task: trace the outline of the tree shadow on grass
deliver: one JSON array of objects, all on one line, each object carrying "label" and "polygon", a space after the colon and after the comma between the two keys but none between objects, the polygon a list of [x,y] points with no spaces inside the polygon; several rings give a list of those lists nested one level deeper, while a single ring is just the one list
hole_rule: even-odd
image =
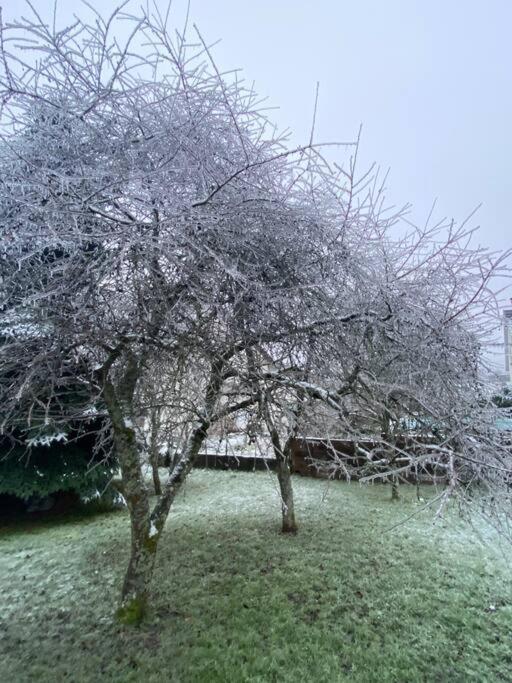
[{"label": "tree shadow on grass", "polygon": [[94,523],[99,518],[108,516],[126,514],[124,509],[105,509],[82,503],[78,503],[70,507],[66,505],[62,506],[58,505],[47,511],[28,512],[24,509],[18,508],[12,511],[0,513],[0,535],[9,535],[21,533],[34,533],[43,532],[53,527],[70,525]]}]

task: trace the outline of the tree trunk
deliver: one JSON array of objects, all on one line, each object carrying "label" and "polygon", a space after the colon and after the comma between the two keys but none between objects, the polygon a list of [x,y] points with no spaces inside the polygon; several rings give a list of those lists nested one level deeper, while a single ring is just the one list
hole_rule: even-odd
[{"label": "tree trunk", "polygon": [[120,622],[126,624],[138,624],[144,617],[147,611],[148,604],[149,590],[154,568],[158,538],[158,533],[152,535],[151,529],[155,528],[150,525],[150,531],[143,530],[133,523],[132,517],[131,534],[131,553],[129,563],[124,580],[121,595],[121,603],[117,611],[117,617]]},{"label": "tree trunk", "polygon": [[264,403],[264,416],[269,433],[277,465],[277,474],[280,488],[282,519],[282,532],[295,534],[298,530],[295,514],[293,489],[291,475],[291,452],[292,442],[298,430],[299,420],[304,405],[303,396],[300,394],[297,395],[297,405],[292,409],[293,421],[288,431],[287,437],[283,448],[278,430],[272,416],[267,399]]},{"label": "tree trunk", "polygon": [[154,488],[155,495],[160,496],[162,492],[161,482],[159,473],[158,462],[158,455],[156,455],[156,462],[153,458],[151,464],[152,472],[152,476]]},{"label": "tree trunk", "polygon": [[131,555],[122,590],[120,607],[117,612],[118,620],[126,624],[137,624],[143,619],[147,611],[149,590],[154,568],[157,547],[161,531],[169,513],[172,503],[190,471],[206,434],[208,421],[202,420],[191,435],[180,461],[171,474],[151,514],[148,493],[143,480],[139,480],[142,486],[138,485],[126,465],[127,457],[124,458],[123,481],[125,476],[125,468],[131,485],[131,494],[127,501],[130,510],[131,528]]},{"label": "tree trunk", "polygon": [[391,482],[391,499],[394,501],[398,501],[400,497],[399,494],[399,481],[397,476],[396,475],[392,475]]},{"label": "tree trunk", "polygon": [[162,525],[155,526],[151,520],[149,493],[144,478],[132,418],[132,399],[138,376],[139,369],[134,357],[129,354],[123,376],[116,388],[108,377],[104,377],[103,394],[112,424],[114,443],[121,470],[124,496],[129,510],[131,526],[131,554],[121,593],[121,603],[116,616],[123,623],[135,624],[141,621],[146,611],[148,598],[148,591],[153,572],[156,549],[159,535]]},{"label": "tree trunk", "polygon": [[191,469],[206,435],[210,422],[208,416],[212,411],[222,384],[221,365],[213,365],[212,375],[206,391],[205,416],[199,420],[191,434],[180,461],[168,479],[151,513],[149,493],[144,480],[132,419],[131,401],[137,378],[138,367],[130,356],[125,373],[118,387],[114,388],[108,377],[103,376],[103,395],[111,418],[115,445],[121,469],[124,494],[130,514],[131,530],[131,554],[121,593],[121,604],[117,611],[117,619],[124,624],[138,624],[147,612],[149,589],[154,569],[158,541],[173,501]]},{"label": "tree trunk", "polygon": [[280,488],[282,516],[282,533],[297,533],[298,527],[295,519],[294,500],[289,459],[286,455],[276,453],[277,467],[277,474]]},{"label": "tree trunk", "polygon": [[158,435],[160,422],[157,408],[153,408],[151,412],[151,422],[150,445],[150,462],[152,470],[152,476],[155,495],[160,496],[162,493],[162,489],[159,471],[159,460]]},{"label": "tree trunk", "polygon": [[290,461],[291,445],[291,435],[287,440],[283,449],[282,447],[278,432],[272,419],[267,405],[265,411],[265,417],[271,440],[277,465],[277,473],[280,489],[282,517],[282,533],[297,533],[298,528],[295,517],[293,490],[291,475]]},{"label": "tree trunk", "polygon": [[152,577],[159,532],[151,520],[149,496],[149,492],[143,478],[140,460],[133,429],[116,425],[114,429],[114,437],[122,473],[123,489],[130,515],[131,529],[131,554],[121,593],[121,603],[116,615],[121,623],[132,624],[139,623],[144,616],[147,608],[149,586]]}]

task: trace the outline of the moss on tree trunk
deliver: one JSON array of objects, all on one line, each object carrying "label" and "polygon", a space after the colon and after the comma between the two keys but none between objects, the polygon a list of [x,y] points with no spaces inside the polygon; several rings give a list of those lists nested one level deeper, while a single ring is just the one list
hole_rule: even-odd
[{"label": "moss on tree trunk", "polygon": [[139,537],[132,524],[132,543],[130,561],[126,572],[121,595],[121,603],[116,616],[121,623],[135,625],[141,622],[147,612],[150,585],[153,574],[156,554],[157,542],[157,536],[149,537],[146,532]]}]

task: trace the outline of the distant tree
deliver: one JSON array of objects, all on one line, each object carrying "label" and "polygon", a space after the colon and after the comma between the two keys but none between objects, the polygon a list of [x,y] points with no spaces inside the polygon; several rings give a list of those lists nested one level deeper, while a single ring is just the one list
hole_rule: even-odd
[{"label": "distant tree", "polygon": [[[108,440],[108,426],[102,406],[92,405],[87,387],[75,378],[83,359],[64,355],[58,363],[60,370],[48,385],[48,373],[42,376],[32,375],[23,400],[14,405],[10,415],[8,432],[0,438],[0,493],[16,497],[26,502],[44,498],[68,490],[83,499],[101,498],[104,504],[120,498],[110,483],[118,467],[115,455],[111,448],[104,448]],[[38,323],[36,310],[28,303],[21,312],[9,308],[4,300],[0,323],[0,348],[15,351],[24,348],[27,354],[37,354],[41,337],[46,333]],[[3,359],[0,374],[0,387],[9,387],[16,378],[19,370],[11,359]],[[47,252],[41,256],[48,262],[56,263],[64,254],[55,252]]]},{"label": "distant tree", "polygon": [[512,408],[512,391],[505,386],[499,394],[495,394],[492,398],[493,403],[499,408]]},{"label": "distant tree", "polygon": [[63,492],[71,492],[84,502],[95,500],[101,501],[105,505],[110,505],[120,499],[118,492],[112,487],[111,483],[117,469],[116,459],[112,453],[107,456],[97,449],[97,433],[101,428],[97,418],[86,423],[82,421],[75,423],[69,422],[59,428],[49,425],[43,430],[38,426],[34,426],[33,431],[37,436],[30,437],[31,430],[14,430],[8,435],[0,437],[0,495],[12,496],[29,503],[47,498]]}]

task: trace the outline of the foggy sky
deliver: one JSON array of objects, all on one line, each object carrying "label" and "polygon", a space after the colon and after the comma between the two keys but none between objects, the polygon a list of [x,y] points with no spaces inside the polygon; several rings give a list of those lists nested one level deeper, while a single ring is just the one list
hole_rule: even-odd
[{"label": "foggy sky", "polygon": [[[247,82],[255,81],[257,91],[268,98],[268,104],[280,107],[270,115],[281,126],[293,129],[293,142],[306,142],[309,136],[317,80],[321,83],[315,138],[322,141],[353,140],[362,122],[361,169],[373,161],[391,171],[387,185],[391,203],[401,205],[410,201],[414,207],[410,218],[422,224],[433,202],[437,198],[435,217],[465,218],[479,203],[483,204],[472,223],[482,225],[477,241],[494,249],[512,248],[510,202],[512,195],[511,155],[512,91],[512,3],[508,0],[350,0],[191,0],[190,20],[198,25],[207,42],[223,39],[213,52],[221,69],[242,68]],[[60,0],[58,16],[67,23],[74,11],[89,17],[90,11],[77,0]],[[27,12],[22,0],[4,0],[4,19]],[[182,26],[187,0],[174,0],[173,8],[176,24]],[[50,19],[52,14],[53,0],[33,0],[34,6]],[[105,13],[117,6],[120,0],[91,0]],[[157,0],[164,10],[168,0]]]}]

